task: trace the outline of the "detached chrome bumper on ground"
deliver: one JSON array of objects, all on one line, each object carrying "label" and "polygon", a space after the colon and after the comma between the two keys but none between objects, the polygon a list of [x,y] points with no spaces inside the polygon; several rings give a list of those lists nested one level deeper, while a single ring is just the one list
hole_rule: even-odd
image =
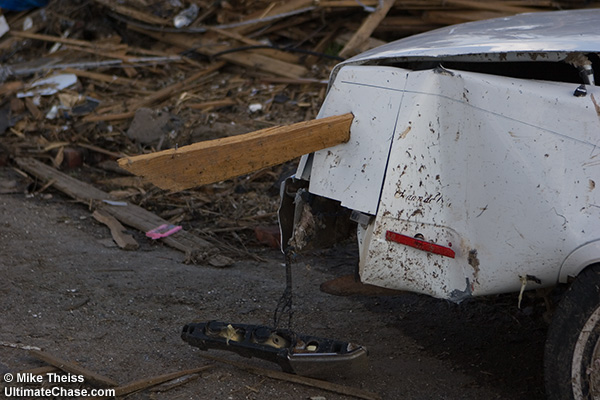
[{"label": "detached chrome bumper on ground", "polygon": [[300,335],[286,329],[275,329],[259,325],[237,324],[232,324],[224,322],[211,321],[204,323],[191,323],[184,326],[182,333],[182,339],[191,345],[204,350],[213,349],[231,351],[248,358],[255,357],[276,363],[286,372],[307,376],[325,377],[342,373],[346,374],[350,370],[366,362],[367,351],[365,347],[352,343],[306,335]]}]

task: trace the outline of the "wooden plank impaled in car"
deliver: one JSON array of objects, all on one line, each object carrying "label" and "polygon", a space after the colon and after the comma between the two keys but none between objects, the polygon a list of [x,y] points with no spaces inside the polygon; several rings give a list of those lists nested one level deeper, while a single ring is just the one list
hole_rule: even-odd
[{"label": "wooden plank impaled in car", "polygon": [[196,143],[191,145],[149,154],[122,158],[118,160],[121,167],[137,175],[143,176],[160,188],[173,191],[179,191],[202,185],[221,181],[289,161],[306,154],[347,142],[350,136],[350,128],[353,118],[353,114],[345,114],[283,126],[264,129],[246,134]]}]

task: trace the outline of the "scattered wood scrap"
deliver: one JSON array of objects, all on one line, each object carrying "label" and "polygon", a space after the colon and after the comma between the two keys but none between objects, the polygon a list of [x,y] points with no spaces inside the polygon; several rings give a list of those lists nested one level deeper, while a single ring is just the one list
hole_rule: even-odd
[{"label": "scattered wood scrap", "polygon": [[[164,383],[178,380],[180,381],[174,382],[171,388],[188,382],[190,380],[179,380],[184,377],[194,377],[212,368],[214,365],[206,365],[201,367],[164,374],[155,377],[145,378],[123,385],[119,385],[116,381],[74,363],[63,360],[53,354],[40,350],[29,350],[29,354],[35,358],[45,362],[50,365],[27,370],[22,372],[33,375],[44,375],[59,371],[63,371],[71,374],[83,376],[86,383],[94,386],[114,388],[115,397],[121,397],[153,387]],[[164,390],[169,390],[169,388],[164,388]]]},{"label": "scattered wood scrap", "polygon": [[[0,166],[18,166],[41,181],[40,189],[28,192],[35,196],[53,196],[47,189],[53,187],[88,206],[107,223],[124,248],[135,246],[122,237],[122,223],[144,232],[166,223],[186,223],[186,229],[161,240],[166,244],[187,253],[191,261],[200,258],[213,265],[228,265],[232,260],[217,253],[215,245],[234,250],[239,257],[261,258],[245,247],[252,241],[247,234],[258,224],[275,224],[278,192],[274,185],[283,173],[293,170],[293,165],[258,171],[243,179],[238,178],[172,194],[144,187],[134,187],[137,194],[120,201],[126,206],[105,203],[113,198],[100,182],[125,171],[102,166],[131,154],[149,154],[147,158],[162,157],[156,150],[167,148],[179,157],[190,143],[225,138],[219,145],[237,143],[236,135],[251,131],[278,132],[274,127],[314,119],[325,96],[327,80],[332,67],[344,58],[406,36],[457,23],[508,16],[516,13],[594,7],[599,2],[530,0],[360,0],[225,1],[194,0],[200,6],[199,15],[183,28],[174,28],[173,20],[188,1],[153,2],[152,7],[139,7],[149,2],[136,0],[82,2],[51,2],[43,9],[5,14],[11,31],[0,38],[0,52],[4,63],[0,67]],[[56,366],[28,371],[41,374],[59,370],[84,375],[91,384],[116,387],[122,396],[175,378],[195,376],[206,367],[145,379],[121,386],[114,381],[49,354],[36,347],[0,341],[0,346],[30,350],[33,356]],[[179,123],[154,142],[140,143],[126,134],[137,111],[144,106],[170,115]],[[378,399],[377,394],[316,380],[228,362],[253,373],[364,399]],[[76,75],[76,83],[53,94],[21,97],[25,89],[40,79],[62,74]],[[185,171],[185,185],[169,187],[170,191],[206,183],[176,162],[163,162],[164,171]],[[347,278],[327,284],[325,288],[342,294],[362,293],[366,289]],[[76,179],[58,170],[73,167],[67,161],[67,148],[75,148],[81,160]],[[213,182],[260,168],[246,160],[246,166],[212,177]],[[66,309],[71,311],[89,302],[87,297]],[[119,183],[129,188],[136,185],[130,178]],[[294,152],[310,152],[312,147],[305,147]],[[272,148],[267,154],[284,153]],[[291,153],[272,162],[290,158]]]},{"label": "scattered wood scrap", "polygon": [[[328,78],[333,66],[344,58],[403,37],[455,23],[507,16],[517,13],[596,7],[598,2],[522,0],[361,0],[295,0],[282,2],[234,0],[223,2],[200,0],[192,2],[200,9],[184,24],[175,26],[175,18],[186,6],[186,2],[155,2],[151,7],[139,0],[95,0],[79,5],[67,2],[50,2],[46,8],[18,13],[4,12],[10,30],[0,38],[0,51],[5,61],[0,67],[0,166],[14,165],[13,160],[31,157],[53,165],[59,170],[81,167],[81,180],[96,182],[83,189],[81,202],[92,202],[124,224],[143,230],[154,228],[167,220],[202,235],[203,243],[186,235],[167,238],[163,241],[189,254],[204,253],[216,244],[222,249],[244,248],[243,255],[258,258],[245,248],[258,243],[251,235],[256,221],[245,218],[261,215],[261,223],[276,224],[277,189],[272,189],[280,175],[293,170],[293,161],[243,178],[223,179],[260,168],[260,163],[210,178],[219,182],[198,187],[209,174],[197,178],[191,169],[181,169],[186,184],[165,183],[174,193],[139,184],[124,184],[119,188],[106,189],[105,162],[136,154],[156,154],[148,157],[161,157],[160,149],[178,152],[193,143],[232,137],[244,133],[314,119],[325,97]],[[171,122],[156,126],[151,141],[129,134],[136,115],[145,108]],[[37,81],[63,75],[71,76],[73,84],[46,96],[30,90]],[[118,208],[100,203],[111,191],[131,206]],[[59,187],[49,178],[33,196],[53,196],[46,188]],[[181,168],[182,164],[164,162],[165,172]],[[154,210],[148,215],[130,205],[134,205]],[[0,191],[15,191],[13,186]],[[122,174],[115,168],[110,173]]]},{"label": "scattered wood scrap", "polygon": [[210,365],[207,365],[200,367],[166,374],[154,377],[141,379],[122,386],[117,386],[115,389],[115,396],[119,397],[150,388],[151,387],[183,377],[194,375],[197,375],[210,369],[214,366]]},{"label": "scattered wood scrap", "polygon": [[368,400],[381,400],[381,397],[375,393],[352,387],[333,383],[321,380],[273,370],[257,367],[234,361],[205,354],[201,354],[203,358],[227,364],[254,374],[270,378],[308,386],[351,397]]},{"label": "scattered wood scrap", "polygon": [[114,387],[118,386],[118,383],[110,378],[103,376],[71,362],[63,360],[47,352],[39,350],[30,350],[29,354],[34,357],[60,369],[60,370],[77,375],[81,375],[85,377],[85,381],[90,384],[105,387]]},{"label": "scattered wood scrap", "polygon": [[25,370],[21,371],[20,374],[42,375],[45,375],[49,373],[55,373],[61,371],[60,369],[56,367],[51,365],[46,365],[48,366],[44,366]]},{"label": "scattered wood scrap", "polygon": [[100,222],[106,225],[110,229],[113,239],[117,245],[121,248],[125,250],[136,250],[139,246],[136,240],[130,235],[125,232],[125,228],[119,222],[116,218],[111,215],[107,213],[97,209],[92,214],[95,219]]},{"label": "scattered wood scrap", "polygon": [[367,41],[373,32],[385,17],[395,2],[395,0],[383,0],[382,4],[371,14],[366,18],[361,26],[352,37],[340,52],[340,56],[345,58],[357,54],[360,47],[366,41]]},{"label": "scattered wood scrap", "polygon": [[[34,176],[44,181],[54,181],[52,186],[75,199],[107,213],[123,223],[145,232],[164,224],[169,224],[167,221],[140,207],[132,204],[128,204],[124,206],[107,204],[105,200],[110,200],[110,195],[103,191],[69,176],[37,160],[30,158],[22,158],[14,160],[19,167]],[[188,254],[209,252],[214,247],[204,240],[182,229],[174,235],[161,239],[164,243]]]}]

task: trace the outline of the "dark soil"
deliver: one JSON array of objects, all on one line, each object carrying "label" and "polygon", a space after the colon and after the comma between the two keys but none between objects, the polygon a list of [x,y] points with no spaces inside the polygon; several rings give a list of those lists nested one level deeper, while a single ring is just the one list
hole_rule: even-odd
[{"label": "dark soil", "polygon": [[[202,358],[203,352],[184,343],[179,337],[181,328],[188,322],[213,320],[271,325],[274,307],[284,288],[283,256],[277,251],[256,246],[248,250],[267,261],[239,260],[230,268],[219,269],[203,265],[184,265],[184,255],[133,232],[142,247],[132,253],[112,246],[108,229],[94,221],[86,207],[73,203],[55,192],[50,196],[0,195],[0,305],[0,341],[40,347],[59,357],[123,383],[213,363]],[[517,309],[517,294],[469,300],[459,305],[412,294],[390,297],[336,297],[320,292],[319,283],[353,271],[355,246],[351,244],[298,257],[294,265],[295,312],[292,326],[297,332],[352,341],[369,347],[369,367],[360,373],[334,380],[338,383],[375,392],[387,399],[543,399],[542,355],[546,329],[540,300],[525,296],[521,309]],[[164,393],[144,391],[129,396],[133,399],[161,398],[270,399],[339,399],[347,397],[296,384],[264,378],[221,364],[217,364],[198,378]],[[0,370],[14,373],[44,365],[24,350],[0,346]],[[263,361],[213,351],[209,354],[268,368],[279,368]]]}]

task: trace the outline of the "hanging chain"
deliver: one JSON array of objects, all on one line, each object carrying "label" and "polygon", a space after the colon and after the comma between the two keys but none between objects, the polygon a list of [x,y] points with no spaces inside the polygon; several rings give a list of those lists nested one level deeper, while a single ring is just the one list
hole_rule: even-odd
[{"label": "hanging chain", "polygon": [[294,248],[290,245],[285,252],[286,283],[285,289],[277,304],[274,314],[274,328],[277,329],[284,314],[288,314],[288,324],[287,328],[291,330],[291,325],[293,312],[292,307],[292,259],[294,255]]}]

